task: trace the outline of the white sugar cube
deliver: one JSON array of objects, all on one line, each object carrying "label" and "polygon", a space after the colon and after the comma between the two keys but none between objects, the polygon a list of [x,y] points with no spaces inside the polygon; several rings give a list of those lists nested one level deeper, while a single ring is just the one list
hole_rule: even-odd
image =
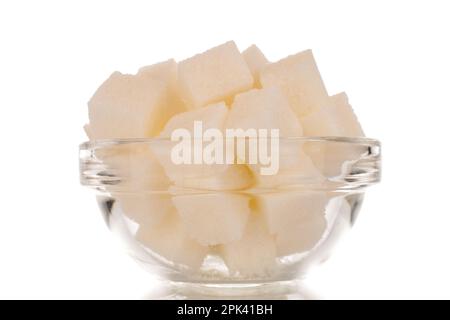
[{"label": "white sugar cube", "polygon": [[291,106],[296,114],[300,118],[327,104],[329,100],[328,95],[312,54],[311,49],[285,58],[274,63],[267,64],[260,72],[260,81],[263,87],[279,87],[287,97]]},{"label": "white sugar cube", "polygon": [[202,264],[204,259],[208,252],[208,247],[201,245],[187,235],[177,214],[173,212],[166,216],[160,223],[155,226],[150,226],[143,223],[139,228],[135,237],[142,245],[171,263],[181,264],[197,270]]},{"label": "white sugar cube", "polygon": [[270,275],[276,266],[276,249],[274,236],[270,235],[265,222],[261,215],[251,214],[243,235],[241,239],[221,246],[220,252],[231,273],[237,273],[243,277],[258,277]]},{"label": "white sugar cube", "polygon": [[255,81],[255,85],[260,88],[259,75],[259,74],[263,67],[269,62],[262,52],[261,51],[256,45],[251,45],[251,46],[242,52],[242,54],[244,58]]},{"label": "white sugar cube", "polygon": [[261,194],[258,198],[258,206],[261,213],[265,216],[270,234],[275,235],[278,256],[284,256],[298,253],[302,253],[311,249],[316,245],[323,236],[326,229],[327,223],[325,217],[325,211],[328,199],[322,192],[285,192]]},{"label": "white sugar cube", "polygon": [[249,198],[244,195],[228,193],[212,193],[208,194],[198,194],[174,196],[173,202],[180,216],[186,230],[190,237],[194,239],[203,245],[214,245],[227,243],[241,239],[249,216]]},{"label": "white sugar cube", "polygon": [[253,86],[253,78],[245,61],[234,42],[230,41],[200,54],[198,54],[179,63],[179,82],[180,92],[183,99],[190,108],[198,108],[213,103],[221,101],[230,101],[235,94],[248,90]]}]

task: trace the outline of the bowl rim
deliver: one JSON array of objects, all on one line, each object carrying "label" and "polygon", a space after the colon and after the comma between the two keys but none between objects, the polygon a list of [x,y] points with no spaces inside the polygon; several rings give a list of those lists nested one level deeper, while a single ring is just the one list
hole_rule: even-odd
[{"label": "bowl rim", "polygon": [[[381,146],[381,142],[376,139],[364,137],[353,137],[331,136],[287,136],[285,137],[279,137],[279,140],[284,141],[313,142],[343,143],[346,143],[356,145],[360,145]],[[130,138],[108,139],[96,139],[83,142],[79,145],[80,149],[100,148],[118,145],[137,144],[154,143],[168,141],[172,140],[168,137],[154,137],[150,138]],[[227,138],[223,138],[224,141]]]},{"label": "bowl rim", "polygon": [[[381,178],[381,142],[375,139],[362,137],[313,136],[293,136],[289,137],[279,137],[280,141],[297,142],[301,144],[305,143],[335,145],[341,147],[358,148],[363,147],[369,152],[359,159],[348,163],[348,173],[338,175],[324,174],[324,179],[312,179],[293,176],[293,181],[286,180],[284,184],[288,187],[301,188],[307,187],[313,189],[321,190],[325,188],[327,190],[351,190],[362,189],[379,182]],[[167,137],[151,138],[115,139],[104,139],[87,141],[80,144],[79,149],[80,180],[82,185],[96,188],[111,187],[121,181],[121,176],[116,172],[116,168],[96,158],[96,151],[107,151],[119,146],[141,146],[152,147],[161,143],[176,142]],[[115,191],[120,191],[118,187]]]}]

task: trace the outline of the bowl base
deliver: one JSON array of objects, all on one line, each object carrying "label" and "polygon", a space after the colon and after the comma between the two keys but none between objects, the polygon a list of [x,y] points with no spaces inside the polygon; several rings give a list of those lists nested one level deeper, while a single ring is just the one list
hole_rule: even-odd
[{"label": "bowl base", "polygon": [[297,280],[285,281],[266,282],[234,284],[226,283],[209,283],[171,281],[169,284],[169,294],[163,299],[184,300],[190,300],[194,299],[201,300],[229,299],[244,300],[260,299],[275,300],[306,300],[317,298]]}]

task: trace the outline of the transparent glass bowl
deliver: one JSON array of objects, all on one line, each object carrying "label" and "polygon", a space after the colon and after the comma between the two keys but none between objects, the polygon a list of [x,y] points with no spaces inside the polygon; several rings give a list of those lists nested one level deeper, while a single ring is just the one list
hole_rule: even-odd
[{"label": "transparent glass bowl", "polygon": [[[380,145],[378,141],[365,138],[309,137],[281,138],[280,169],[278,174],[269,178],[259,178],[245,165],[224,166],[216,165],[183,165],[174,169],[174,165],[166,161],[172,141],[163,139],[106,140],[87,142],[80,145],[80,183],[96,190],[99,206],[109,228],[123,238],[131,256],[154,274],[172,282],[221,287],[257,286],[264,284],[291,281],[301,278],[312,265],[325,261],[337,241],[353,224],[360,209],[366,188],[380,180]],[[306,153],[315,165],[310,167],[310,161],[301,159]]]}]

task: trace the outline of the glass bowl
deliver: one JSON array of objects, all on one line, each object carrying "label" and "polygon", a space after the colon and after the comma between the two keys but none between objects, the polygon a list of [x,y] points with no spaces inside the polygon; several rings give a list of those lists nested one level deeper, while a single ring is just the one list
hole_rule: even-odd
[{"label": "glass bowl", "polygon": [[209,288],[226,288],[259,287],[265,285],[295,281],[304,276],[310,267],[326,260],[337,241],[354,223],[361,206],[366,188],[380,181],[380,145],[378,141],[365,138],[316,137],[280,138],[279,171],[273,176],[259,176],[255,167],[242,164],[226,165],[172,164],[168,155],[173,144],[169,139],[134,139],[90,141],[80,145],[80,177],[82,185],[95,189],[100,209],[109,228],[124,240],[131,256],[152,273],[166,280],[182,285]]}]

